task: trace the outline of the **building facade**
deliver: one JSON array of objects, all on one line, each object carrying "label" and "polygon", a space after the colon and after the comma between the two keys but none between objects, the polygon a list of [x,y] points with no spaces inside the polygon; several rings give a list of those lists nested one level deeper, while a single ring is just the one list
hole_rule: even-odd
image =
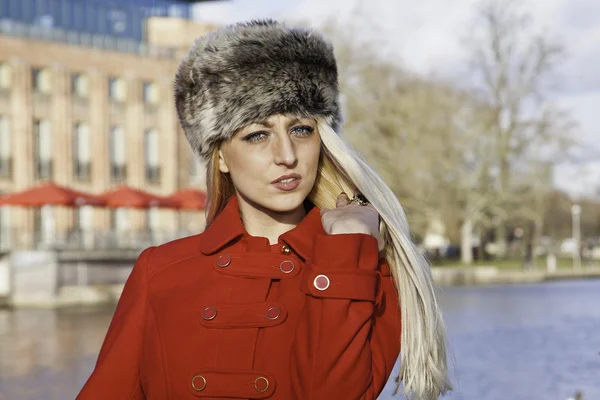
[{"label": "building facade", "polygon": [[[122,184],[164,195],[185,187],[204,188],[204,169],[195,159],[179,125],[173,102],[173,78],[180,59],[196,38],[216,27],[200,26],[187,19],[164,16],[151,16],[143,19],[144,37],[121,37],[91,30],[76,31],[6,18],[8,13],[0,16],[0,192],[8,193],[28,188],[45,181],[49,181],[98,194]],[[132,238],[150,234],[159,241],[201,230],[204,222],[202,212],[183,215],[172,210],[113,210],[85,207],[74,209],[50,207],[35,210],[0,206],[0,247],[10,248],[35,246],[48,240],[68,244],[85,239],[88,246],[95,246],[101,242],[119,244],[124,237]],[[39,1],[8,1],[21,4],[64,3],[68,0]]]},{"label": "building facade", "polygon": [[180,19],[191,19],[191,3],[173,0],[0,0],[0,17],[5,20],[37,27],[41,30],[50,29],[99,35],[128,40],[140,43],[146,41],[146,20],[151,17],[168,17]]}]

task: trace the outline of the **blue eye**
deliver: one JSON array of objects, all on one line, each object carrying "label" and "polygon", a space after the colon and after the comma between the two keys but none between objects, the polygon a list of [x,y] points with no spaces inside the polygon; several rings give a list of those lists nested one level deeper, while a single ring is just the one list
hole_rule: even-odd
[{"label": "blue eye", "polygon": [[314,128],[310,126],[297,126],[293,128],[292,129],[292,133],[301,136],[310,136],[314,132]]},{"label": "blue eye", "polygon": [[244,138],[243,140],[248,142],[253,143],[261,141],[265,136],[266,138],[266,132],[262,131],[258,131],[260,132],[255,132],[250,134],[245,137]]}]

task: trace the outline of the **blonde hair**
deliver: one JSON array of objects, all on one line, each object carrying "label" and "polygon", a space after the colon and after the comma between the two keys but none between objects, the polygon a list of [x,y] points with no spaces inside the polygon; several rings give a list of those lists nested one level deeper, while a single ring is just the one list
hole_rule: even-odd
[{"label": "blonde hair", "polygon": [[[363,194],[376,209],[381,217],[380,230],[385,242],[384,254],[391,271],[398,294],[402,320],[400,343],[401,347],[401,368],[397,381],[396,394],[402,384],[406,398],[425,400],[435,400],[452,388],[447,372],[446,333],[440,309],[437,302],[429,264],[410,238],[410,233],[406,216],[398,199],[373,169],[367,165],[355,151],[321,118],[316,119],[322,143],[322,148],[316,182],[307,199],[320,208],[335,208],[337,196],[343,191],[351,196],[358,191]],[[218,163],[218,149],[215,148],[207,169],[208,202],[207,207],[207,225],[211,224],[224,207],[228,199],[235,191],[228,174],[221,173]]]}]

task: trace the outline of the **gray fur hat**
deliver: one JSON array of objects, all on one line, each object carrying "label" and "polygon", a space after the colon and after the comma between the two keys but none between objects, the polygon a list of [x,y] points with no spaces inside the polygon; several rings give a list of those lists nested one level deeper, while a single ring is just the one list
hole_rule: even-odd
[{"label": "gray fur hat", "polygon": [[224,140],[230,139],[237,130],[252,123],[263,121],[273,114],[293,114],[301,116],[322,116],[337,131],[341,123],[341,114],[338,95],[338,73],[332,45],[318,33],[308,29],[287,27],[273,20],[258,20],[228,26],[197,39],[189,54],[183,59],[176,74],[174,85],[176,110],[187,138],[194,151],[207,161],[214,145]]}]

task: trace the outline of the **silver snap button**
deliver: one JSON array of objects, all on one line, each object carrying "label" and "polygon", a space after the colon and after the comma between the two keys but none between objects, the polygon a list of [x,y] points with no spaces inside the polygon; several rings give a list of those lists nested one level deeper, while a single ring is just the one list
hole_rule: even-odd
[{"label": "silver snap button", "polygon": [[279,317],[281,312],[279,308],[277,307],[272,307],[268,309],[266,313],[266,318],[270,320],[275,320]]},{"label": "silver snap button", "polygon": [[229,255],[225,254],[219,257],[216,262],[217,266],[224,268],[231,264],[231,258]]},{"label": "silver snap button", "polygon": [[325,275],[318,275],[314,280],[313,284],[315,288],[321,291],[327,290],[328,286],[329,288],[330,282],[329,278]]},{"label": "silver snap button", "polygon": [[216,309],[213,307],[206,307],[202,312],[202,318],[205,320],[211,320],[215,318],[217,313]]},{"label": "silver snap button", "polygon": [[284,273],[291,273],[294,269],[295,268],[294,263],[290,260],[284,260],[280,265],[280,270]]},{"label": "silver snap button", "polygon": [[[207,383],[206,378],[200,375],[199,375],[192,377],[192,385],[193,389],[197,391],[201,391],[205,389]],[[198,379],[199,381],[199,385],[196,385],[196,380]]]}]

